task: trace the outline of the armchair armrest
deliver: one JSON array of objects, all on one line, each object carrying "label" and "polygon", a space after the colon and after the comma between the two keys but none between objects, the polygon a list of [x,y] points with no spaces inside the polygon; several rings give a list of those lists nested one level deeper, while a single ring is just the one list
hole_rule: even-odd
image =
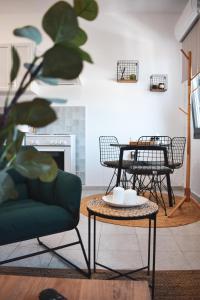
[{"label": "armchair armrest", "polygon": [[75,217],[79,218],[80,204],[81,198],[82,186],[81,181],[79,177],[73,174],[69,173],[59,170],[56,180],[55,187],[55,196],[54,194],[56,204],[60,205],[62,207],[72,214]]}]

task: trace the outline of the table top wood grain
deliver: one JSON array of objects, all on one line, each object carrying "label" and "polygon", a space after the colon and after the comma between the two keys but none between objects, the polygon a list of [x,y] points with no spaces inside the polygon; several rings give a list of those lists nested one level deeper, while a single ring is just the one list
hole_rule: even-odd
[{"label": "table top wood grain", "polygon": [[40,277],[22,276],[0,275],[0,300],[38,300],[39,293],[43,290],[49,288],[55,289],[69,300],[139,300],[150,300],[150,293],[147,281],[107,280],[78,279],[54,278]]}]

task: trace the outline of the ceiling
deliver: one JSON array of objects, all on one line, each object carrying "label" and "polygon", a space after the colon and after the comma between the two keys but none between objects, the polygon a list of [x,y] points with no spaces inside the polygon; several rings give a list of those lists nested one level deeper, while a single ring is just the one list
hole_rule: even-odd
[{"label": "ceiling", "polygon": [[[131,12],[138,12],[159,13],[181,13],[186,4],[188,0],[96,0],[99,4],[101,11],[109,13]],[[43,0],[45,1],[37,0],[0,0],[0,13],[32,13],[39,13],[44,11],[51,5],[58,1],[54,0]],[[68,1],[72,3],[74,1],[70,0]]]}]

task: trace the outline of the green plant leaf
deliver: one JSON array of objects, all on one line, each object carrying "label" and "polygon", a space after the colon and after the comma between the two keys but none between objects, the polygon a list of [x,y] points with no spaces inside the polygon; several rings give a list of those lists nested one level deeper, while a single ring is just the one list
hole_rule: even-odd
[{"label": "green plant leaf", "polygon": [[70,42],[71,43],[65,42],[61,44],[63,45],[62,46],[66,47],[66,49],[74,49],[74,51],[78,52],[82,60],[82,61],[86,61],[90,63],[93,63],[91,56],[89,55],[90,54],[80,48],[78,48]]},{"label": "green plant leaf", "polygon": [[48,182],[52,181],[56,176],[57,174],[57,166],[55,162],[52,157],[48,154],[41,152],[40,152],[33,150],[23,150],[17,153],[15,162],[14,167],[20,174],[31,179],[34,179],[39,178],[41,181]]},{"label": "green plant leaf", "polygon": [[[8,120],[7,119],[6,124],[0,126],[0,146],[2,146],[5,142],[9,134],[9,132],[13,130],[14,125],[12,121],[11,120]],[[3,121],[3,116],[4,115],[0,114],[0,125]]]},{"label": "green plant leaf", "polygon": [[16,49],[14,49],[16,48],[12,46],[11,48],[12,62],[12,68],[10,74],[10,81],[13,82],[17,76],[20,66],[20,59]]},{"label": "green plant leaf", "polygon": [[45,77],[49,77],[65,79],[72,79],[77,78],[81,71],[83,66],[81,57],[79,52],[77,48],[71,47],[68,48],[62,45],[58,44],[57,44],[46,52],[44,55],[42,76],[43,75]]},{"label": "green plant leaf", "polygon": [[6,147],[5,152],[7,161],[11,161],[19,150],[20,150],[25,133],[17,129],[16,126],[13,126],[12,130],[9,131],[6,142]]},{"label": "green plant leaf", "polygon": [[56,120],[56,115],[54,111],[50,106],[50,102],[45,99],[40,98],[36,98],[31,101],[23,102],[15,104],[13,108],[10,113],[10,117],[12,121],[16,124],[22,124],[20,125],[26,124],[33,127],[42,127],[47,125],[51,123]]},{"label": "green plant leaf", "polygon": [[27,38],[33,41],[37,44],[40,44],[42,40],[42,37],[40,32],[36,27],[32,26],[28,26],[30,25],[26,26],[23,27],[19,28],[18,28],[13,31],[14,35],[21,37]]},{"label": "green plant leaf", "polygon": [[83,61],[86,61],[90,63],[93,63],[91,56],[85,51],[79,48],[79,52]]},{"label": "green plant leaf", "polygon": [[17,193],[15,189],[15,185],[11,177],[10,176],[6,171],[7,170],[0,170],[0,203],[1,203],[8,199],[13,199],[17,197]]},{"label": "green plant leaf", "polygon": [[78,28],[78,31],[76,35],[70,42],[74,45],[76,46],[80,46],[86,43],[87,39],[87,35],[85,31],[84,31],[80,28]]},{"label": "green plant leaf", "polygon": [[58,79],[54,78],[45,77],[41,75],[36,76],[36,80],[37,78],[38,80],[43,82],[49,85],[58,85],[58,81],[59,83]]},{"label": "green plant leaf", "polygon": [[44,29],[46,33],[50,36],[52,40],[56,43],[73,39],[76,35],[78,30],[78,23],[75,11],[74,10],[67,2],[63,1],[59,1],[51,7],[49,9],[44,16],[42,22],[43,29]]},{"label": "green plant leaf", "polygon": [[79,16],[85,19],[90,21],[95,19],[98,13],[98,6],[96,1],[92,0],[74,0],[74,8],[76,12],[77,16]]},{"label": "green plant leaf", "polygon": [[[41,71],[39,73],[35,78],[35,79],[43,82],[49,85],[58,85],[58,79],[56,78],[51,78],[42,76],[42,68]],[[31,68],[31,64],[27,63],[24,63],[24,66],[28,71],[29,69],[31,74],[36,70],[38,66],[36,64],[35,66]]]}]

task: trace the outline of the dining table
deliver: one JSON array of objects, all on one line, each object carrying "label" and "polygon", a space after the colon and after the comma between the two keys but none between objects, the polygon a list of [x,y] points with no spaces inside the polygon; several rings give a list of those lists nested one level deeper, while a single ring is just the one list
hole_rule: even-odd
[{"label": "dining table", "polygon": [[[137,159],[137,152],[140,151],[158,151],[162,150],[164,155],[164,161],[168,163],[168,150],[169,144],[165,143],[160,143],[157,141],[139,141],[141,142],[136,141],[132,141],[128,143],[110,144],[110,146],[116,147],[120,147],[119,162],[117,174],[116,186],[119,186],[120,184],[121,177],[122,165],[124,153],[126,151],[131,151],[135,152],[133,155],[133,164]],[[173,193],[171,187],[171,183],[168,182],[167,185],[171,188],[168,188],[168,192],[169,206],[173,206]],[[149,162],[144,162],[150,165],[156,165],[156,161],[147,161]]]}]

